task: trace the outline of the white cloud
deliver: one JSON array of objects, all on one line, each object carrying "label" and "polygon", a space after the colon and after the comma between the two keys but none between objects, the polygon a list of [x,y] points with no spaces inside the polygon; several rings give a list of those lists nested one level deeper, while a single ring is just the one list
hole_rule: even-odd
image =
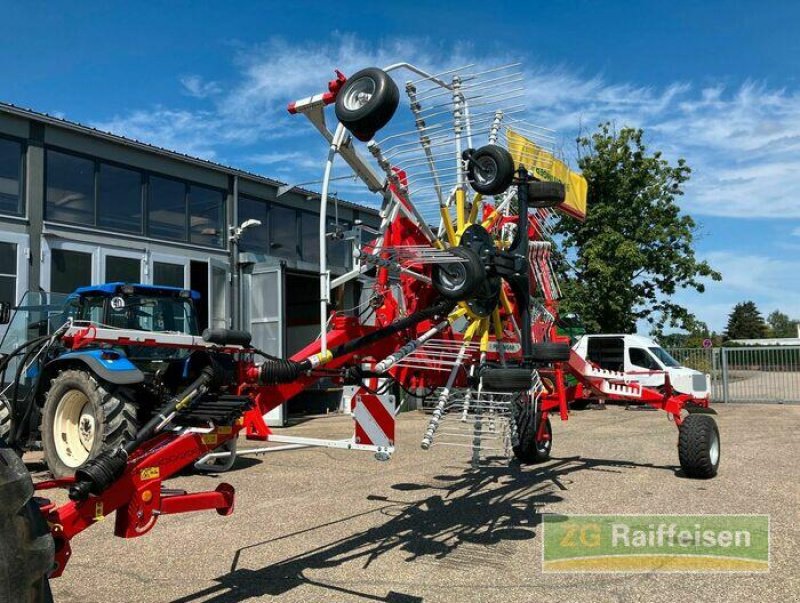
[{"label": "white cloud", "polygon": [[701,259],[706,260],[721,273],[723,278],[721,282],[707,282],[705,294],[688,291],[681,291],[675,296],[675,300],[689,308],[713,330],[720,332],[725,329],[727,317],[735,304],[747,300],[754,301],[765,318],[772,310],[779,309],[794,318],[800,318],[800,297],[791,292],[800,291],[800,259],[784,259],[755,254],[744,254],[733,251],[717,251],[705,254]]},{"label": "white cloud", "polygon": [[179,78],[180,83],[184,88],[185,93],[193,97],[203,99],[218,94],[223,90],[221,86],[218,82],[204,80],[201,76],[195,75],[188,75]]},{"label": "white cloud", "polygon": [[[564,67],[536,66],[525,70],[527,117],[536,123],[556,130],[564,141],[571,141],[581,127],[588,131],[604,120],[645,127],[653,147],[663,149],[669,158],[685,157],[694,171],[682,204],[688,213],[714,216],[800,218],[800,202],[795,191],[800,191],[800,93],[750,81],[733,88],[714,84],[702,87],[680,80],[659,89],[610,80],[607,76],[580,73]],[[301,117],[286,115],[288,101],[324,91],[335,67],[350,75],[359,68],[407,60],[434,72],[472,63],[480,67],[507,63],[519,58],[467,45],[448,48],[427,39],[391,39],[374,45],[352,35],[334,34],[327,42],[294,44],[280,39],[241,51],[234,61],[228,89],[195,73],[179,79],[184,91],[200,108],[155,107],[124,112],[96,126],[176,150],[237,165],[265,166],[279,173],[296,173],[296,181],[320,176],[325,143]],[[562,142],[563,148],[572,149],[572,142]]]},{"label": "white cloud", "polygon": [[[601,120],[646,128],[649,147],[662,149],[671,160],[684,156],[694,171],[681,204],[692,215],[800,219],[800,91],[775,88],[751,80],[738,86],[678,81],[658,88],[617,81],[607,75],[582,73],[564,66],[525,67],[525,118],[556,131],[569,159],[578,131],[590,132]],[[227,87],[196,73],[178,79],[186,98],[181,106],[131,109],[98,123],[97,127],[164,147],[256,171],[292,183],[319,181],[328,146],[303,117],[287,115],[286,106],[289,101],[322,92],[336,67],[349,75],[360,68],[406,60],[435,73],[475,62],[475,69],[510,63],[522,58],[467,45],[447,47],[426,39],[396,39],[374,44],[350,35],[335,34],[327,42],[296,44],[277,39],[242,51],[233,61]],[[722,283],[708,283],[705,295],[682,290],[674,297],[719,331],[735,302],[753,298],[765,315],[776,307],[800,319],[800,285],[800,261],[729,251],[710,253],[703,257],[724,274]],[[371,204],[377,200],[353,180],[336,180],[332,188],[343,198]],[[347,168],[337,163],[335,176],[348,175]],[[791,235],[800,236],[800,226]]]}]

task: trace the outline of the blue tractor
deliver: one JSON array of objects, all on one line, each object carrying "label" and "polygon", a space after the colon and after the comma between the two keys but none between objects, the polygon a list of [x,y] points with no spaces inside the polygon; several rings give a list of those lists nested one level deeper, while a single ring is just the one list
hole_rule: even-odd
[{"label": "blue tractor", "polygon": [[[194,302],[200,297],[196,292],[171,287],[117,282],[79,288],[69,296],[29,292],[16,309],[0,345],[0,376],[3,384],[0,396],[0,437],[21,451],[41,448],[50,471],[57,477],[71,476],[75,470],[104,450],[115,449],[130,440],[171,393],[170,383],[185,370],[188,350],[169,346],[136,344],[158,334],[163,337],[199,334]],[[74,350],[64,345],[62,338],[69,328],[74,327],[113,329],[124,335],[120,344],[90,344]],[[196,466],[199,470],[224,471],[231,467],[235,459],[235,440],[226,449],[230,454]],[[0,310],[0,320],[10,312]]]}]

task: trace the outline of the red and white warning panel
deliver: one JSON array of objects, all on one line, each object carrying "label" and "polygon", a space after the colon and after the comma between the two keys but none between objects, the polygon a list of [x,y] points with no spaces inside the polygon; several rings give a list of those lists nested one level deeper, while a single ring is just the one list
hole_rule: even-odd
[{"label": "red and white warning panel", "polygon": [[354,440],[356,444],[379,447],[390,452],[394,450],[395,431],[394,396],[373,394],[362,388],[353,396],[353,408],[352,413],[355,424],[355,433]]}]

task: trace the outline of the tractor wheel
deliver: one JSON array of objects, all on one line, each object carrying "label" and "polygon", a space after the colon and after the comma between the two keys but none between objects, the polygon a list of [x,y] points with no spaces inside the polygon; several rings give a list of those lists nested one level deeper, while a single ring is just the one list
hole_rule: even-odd
[{"label": "tractor wheel", "polygon": [[64,371],[52,380],[43,408],[42,437],[45,460],[51,472],[58,478],[73,475],[76,469],[105,450],[114,449],[133,439],[138,430],[136,406],[131,389],[99,382],[87,372],[73,369]]},{"label": "tractor wheel", "polygon": [[691,478],[706,479],[716,476],[719,466],[721,449],[719,431],[715,420],[711,416],[703,414],[689,414],[683,421],[679,429],[678,451],[681,468],[686,476]]},{"label": "tractor wheel", "polygon": [[335,112],[338,120],[359,140],[366,142],[372,139],[377,131],[384,127],[392,118],[399,104],[399,91],[396,84],[388,74],[379,68],[367,68],[357,72],[350,77],[338,93],[335,104]]},{"label": "tractor wheel", "polygon": [[552,431],[549,416],[545,420],[545,430],[549,439],[537,440],[537,435],[541,419],[541,411],[534,414],[523,412],[517,417],[518,443],[512,450],[519,461],[526,464],[537,464],[549,460],[552,446]]},{"label": "tractor wheel", "polygon": [[11,411],[9,403],[5,396],[0,393],[0,439],[7,438],[10,434],[12,425],[11,422]]},{"label": "tractor wheel", "polygon": [[514,177],[515,166],[513,158],[505,148],[490,143],[470,153],[467,157],[467,173],[470,184],[475,191],[483,195],[490,196],[503,194],[511,185]]},{"label": "tractor wheel", "polygon": [[55,546],[46,522],[32,496],[34,491],[32,480],[23,462],[10,448],[6,448],[0,437],[0,603],[52,603],[47,573],[53,569]]},{"label": "tractor wheel", "polygon": [[236,462],[237,438],[233,438],[212,451],[216,453],[229,452],[229,456],[223,457],[213,458],[203,463],[194,463],[195,470],[205,473],[221,473],[230,470]]}]

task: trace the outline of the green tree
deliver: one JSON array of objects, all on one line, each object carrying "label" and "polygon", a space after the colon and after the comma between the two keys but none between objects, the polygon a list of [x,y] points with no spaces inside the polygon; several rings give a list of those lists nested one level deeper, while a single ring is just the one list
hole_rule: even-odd
[{"label": "green tree", "polygon": [[627,127],[618,131],[609,123],[605,123],[590,137],[578,137],[579,166],[588,182],[588,212],[584,223],[564,216],[555,227],[563,248],[560,268],[564,296],[563,309],[580,314],[590,332],[632,332],[638,320],[645,320],[651,324],[653,333],[659,335],[666,325],[695,333],[699,327],[693,314],[672,299],[679,289],[689,288],[704,292],[704,277],[719,281],[721,277],[706,261],[697,261],[693,247],[696,225],[692,217],[682,214],[676,200],[683,194],[682,185],[689,179],[691,170],[682,158],[672,165],[657,151],[650,153],[643,142],[643,130]]},{"label": "green tree", "polygon": [[745,301],[735,305],[729,316],[725,334],[726,339],[755,339],[767,337],[767,326],[755,303],[751,301]]},{"label": "green tree", "polygon": [[768,315],[767,320],[769,327],[769,336],[777,338],[786,338],[797,337],[797,327],[798,321],[790,319],[788,315],[778,310],[775,310]]},{"label": "green tree", "polygon": [[658,339],[659,343],[664,347],[670,347],[675,348],[684,347],[693,348],[702,347],[704,340],[713,338],[714,334],[709,330],[707,324],[701,321],[694,321],[692,332],[676,332],[660,335]]}]

